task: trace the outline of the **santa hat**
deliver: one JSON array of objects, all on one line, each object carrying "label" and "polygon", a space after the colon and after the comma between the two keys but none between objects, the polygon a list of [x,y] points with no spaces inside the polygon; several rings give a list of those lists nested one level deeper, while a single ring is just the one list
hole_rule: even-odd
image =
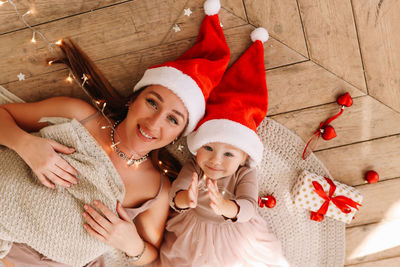
[{"label": "santa hat", "polygon": [[196,131],[190,134],[187,139],[188,147],[192,154],[196,154],[198,149],[207,143],[216,142],[220,142],[230,144],[246,152],[249,156],[249,164],[252,168],[261,161],[263,152],[263,145],[257,133],[257,128],[267,114],[267,88],[265,76],[264,61],[263,44],[268,38],[268,32],[263,28],[257,28],[251,34],[251,38],[254,43],[247,50],[227,71],[222,79],[221,83],[213,90],[208,100],[205,117],[201,120],[197,126]]},{"label": "santa hat", "polygon": [[206,15],[202,22],[196,43],[176,60],[167,62],[147,69],[139,82],[134,86],[134,91],[149,85],[158,84],[166,87],[173,91],[183,102],[189,113],[188,124],[184,133],[186,135],[194,130],[195,126],[204,115],[206,102],[212,89],[219,83],[226,69],[229,62],[230,54],[218,17],[218,12],[220,8],[220,4],[219,0],[207,0],[204,4],[204,8]]}]

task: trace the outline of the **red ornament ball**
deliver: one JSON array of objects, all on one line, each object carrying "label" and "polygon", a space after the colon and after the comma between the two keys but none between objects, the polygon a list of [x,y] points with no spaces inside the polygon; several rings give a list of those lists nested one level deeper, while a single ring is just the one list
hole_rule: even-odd
[{"label": "red ornament ball", "polygon": [[378,173],[372,170],[371,170],[367,172],[365,176],[366,181],[371,184],[376,183],[379,181],[379,177]]},{"label": "red ornament ball", "polygon": [[266,207],[271,208],[275,207],[276,203],[276,201],[275,197],[271,195],[269,195],[262,197],[258,197],[258,205],[261,207]]}]

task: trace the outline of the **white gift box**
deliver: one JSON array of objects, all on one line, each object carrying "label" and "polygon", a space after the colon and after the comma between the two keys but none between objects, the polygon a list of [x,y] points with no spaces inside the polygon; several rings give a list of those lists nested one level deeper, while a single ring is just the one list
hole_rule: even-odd
[{"label": "white gift box", "polygon": [[[356,202],[361,206],[362,196],[358,190],[353,187],[331,180],[336,187],[336,189],[331,197],[329,197],[331,186],[324,177],[304,170],[299,176],[299,177],[292,189],[292,196],[294,204],[298,207],[307,209],[313,212],[318,212],[325,202],[330,202],[325,215],[340,221],[347,223],[351,222],[357,209],[348,205],[343,205],[343,201],[346,197]],[[318,184],[323,187],[323,192],[319,194],[324,195],[325,199],[316,192],[316,187],[319,188]],[[348,213],[341,211],[346,209]],[[341,210],[338,206],[342,206],[342,210]]]}]

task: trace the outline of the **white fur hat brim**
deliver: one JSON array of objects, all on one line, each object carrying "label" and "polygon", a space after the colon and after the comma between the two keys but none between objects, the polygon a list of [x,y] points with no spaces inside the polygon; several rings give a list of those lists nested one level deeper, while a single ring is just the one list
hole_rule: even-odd
[{"label": "white fur hat brim", "polygon": [[188,135],[187,140],[188,148],[193,155],[196,155],[199,148],[206,144],[214,142],[219,142],[232,145],[240,149],[248,154],[250,167],[254,167],[261,162],[263,151],[263,145],[258,135],[251,129],[239,123],[225,119],[214,119],[205,122],[194,132]]}]

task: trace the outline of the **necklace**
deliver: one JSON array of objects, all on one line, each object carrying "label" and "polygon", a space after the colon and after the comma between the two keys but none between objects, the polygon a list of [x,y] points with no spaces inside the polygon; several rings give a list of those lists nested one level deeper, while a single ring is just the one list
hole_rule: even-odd
[{"label": "necklace", "polygon": [[140,158],[141,159],[134,159],[133,156],[129,157],[117,147],[117,143],[115,143],[114,138],[114,130],[120,122],[121,121],[116,121],[111,129],[110,135],[111,139],[112,147],[113,149],[118,155],[120,157],[127,161],[127,165],[130,166],[131,166],[134,164],[139,164],[147,160],[149,155],[148,153]]}]

